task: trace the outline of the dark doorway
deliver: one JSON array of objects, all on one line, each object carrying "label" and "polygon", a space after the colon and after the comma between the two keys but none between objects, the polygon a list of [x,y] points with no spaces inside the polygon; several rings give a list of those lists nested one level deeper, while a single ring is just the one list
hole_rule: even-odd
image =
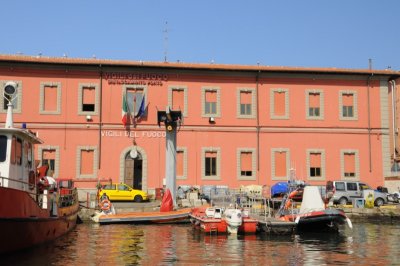
[{"label": "dark doorway", "polygon": [[142,171],[143,163],[141,154],[138,152],[136,157],[132,158],[129,151],[125,157],[125,167],[124,178],[124,182],[135,189],[137,189],[141,190],[142,188]]}]

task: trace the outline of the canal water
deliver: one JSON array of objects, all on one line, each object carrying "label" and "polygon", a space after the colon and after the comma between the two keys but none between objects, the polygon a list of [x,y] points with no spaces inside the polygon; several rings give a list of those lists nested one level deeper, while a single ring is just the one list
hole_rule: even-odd
[{"label": "canal water", "polygon": [[340,230],[338,234],[326,233],[299,234],[291,236],[277,236],[264,234],[239,236],[233,235],[212,235],[204,234],[192,229],[189,224],[173,225],[101,225],[85,223],[79,225],[70,233],[52,243],[9,255],[2,256],[0,264],[5,265],[400,265],[400,225],[385,224],[355,223],[353,230],[346,228]]}]

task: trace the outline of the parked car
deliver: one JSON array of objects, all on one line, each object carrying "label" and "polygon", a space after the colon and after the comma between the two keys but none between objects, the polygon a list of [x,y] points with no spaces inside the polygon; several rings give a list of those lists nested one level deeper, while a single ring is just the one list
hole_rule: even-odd
[{"label": "parked car", "polygon": [[118,184],[108,184],[102,185],[100,189],[99,190],[99,198],[103,197],[104,193],[108,197],[110,201],[132,201],[139,202],[146,201],[149,199],[147,193],[143,191],[131,188],[131,187],[126,184],[122,183]]},{"label": "parked car", "polygon": [[364,198],[363,191],[368,189],[374,191],[374,206],[381,206],[388,203],[387,194],[373,189],[367,184],[362,182],[352,181],[333,181],[333,195],[331,199],[335,204],[345,205],[352,202],[352,199],[360,198]]}]

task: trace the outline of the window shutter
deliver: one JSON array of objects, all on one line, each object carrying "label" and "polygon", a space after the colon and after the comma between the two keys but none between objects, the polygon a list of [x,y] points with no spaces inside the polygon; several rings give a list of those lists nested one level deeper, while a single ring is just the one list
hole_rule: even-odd
[{"label": "window shutter", "polygon": [[280,177],[282,177],[287,176],[286,169],[286,152],[275,152],[275,176]]},{"label": "window shutter", "polygon": [[250,152],[241,152],[240,157],[241,155],[241,171],[252,171],[252,153]]},{"label": "window shutter", "polygon": [[285,115],[285,92],[274,92],[274,114],[280,116]]}]

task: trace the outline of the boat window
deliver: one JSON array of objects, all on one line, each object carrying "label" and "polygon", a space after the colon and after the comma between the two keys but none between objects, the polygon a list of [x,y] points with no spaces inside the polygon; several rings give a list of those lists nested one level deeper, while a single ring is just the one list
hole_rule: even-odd
[{"label": "boat window", "polygon": [[22,141],[21,139],[17,139],[16,144],[16,163],[19,165],[23,164],[22,163]]},{"label": "boat window", "polygon": [[11,154],[11,159],[10,157],[11,164],[15,164],[16,162],[16,138],[14,135],[12,138]]},{"label": "boat window", "polygon": [[6,160],[7,150],[7,137],[3,135],[1,135],[0,138],[0,162],[4,162]]}]

